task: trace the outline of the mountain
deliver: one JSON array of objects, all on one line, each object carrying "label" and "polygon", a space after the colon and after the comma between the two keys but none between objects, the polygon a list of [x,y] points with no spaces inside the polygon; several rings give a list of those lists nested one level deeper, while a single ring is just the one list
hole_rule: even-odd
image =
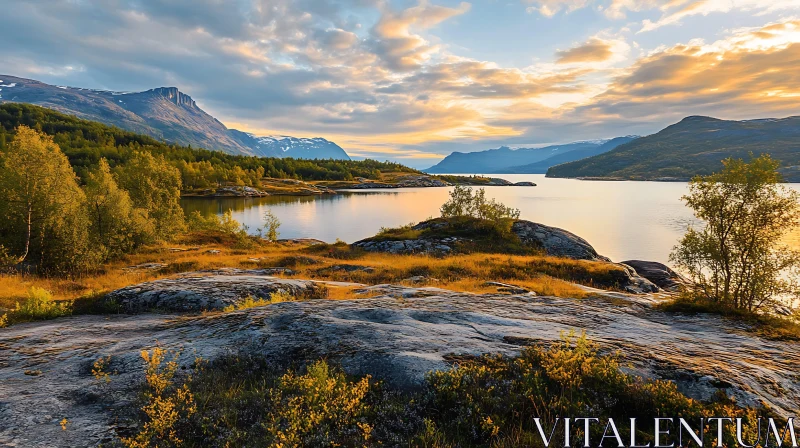
[{"label": "mountain", "polygon": [[258,137],[253,134],[231,129],[230,132],[241,142],[248,146],[257,154],[268,154],[280,157],[289,157],[307,159],[326,159],[351,160],[345,151],[336,144],[323,138],[300,138],[288,136],[270,136]]},{"label": "mountain", "polygon": [[506,146],[498,148],[468,153],[454,152],[447,156],[439,163],[424,171],[431,173],[510,173],[514,171],[507,171],[513,167],[531,164],[561,154],[579,150],[588,150],[602,145],[605,141],[599,142],[577,142],[561,145],[556,145],[538,148],[523,148],[513,149]]},{"label": "mountain", "polygon": [[503,173],[528,174],[543,174],[547,172],[550,167],[561,164],[591,157],[608,152],[620,145],[624,144],[639,138],[638,136],[627,136],[614,138],[594,147],[583,149],[578,149],[563,153],[560,153],[546,159],[531,164],[513,167],[506,169]]},{"label": "mountain", "polygon": [[38,105],[89,120],[97,121],[173,143],[221,151],[230,154],[269,157],[317,158],[350,160],[344,149],[324,138],[260,137],[233,129],[229,129],[222,123],[201,109],[190,96],[173,87],[162,87],[140,92],[116,92],[49,85],[38,81],[0,74],[0,102],[18,102]]},{"label": "mountain", "polygon": [[603,177],[648,180],[668,178],[686,179],[698,174],[702,175],[709,174],[722,168],[722,160],[729,157],[749,159],[751,153],[755,156],[765,153],[782,162],[782,171],[788,180],[800,180],[800,116],[777,119],[763,119],[739,121],[732,121],[700,116],[690,116],[652,135],[639,138],[600,155],[551,167],[547,173],[547,177]]}]

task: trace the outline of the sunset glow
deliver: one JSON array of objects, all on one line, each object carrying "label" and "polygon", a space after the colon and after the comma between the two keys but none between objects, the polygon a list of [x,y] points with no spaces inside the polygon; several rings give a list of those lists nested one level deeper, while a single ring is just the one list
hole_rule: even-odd
[{"label": "sunset glow", "polygon": [[379,0],[233,1],[215,0],[144,2],[122,0],[108,3],[75,1],[21,2],[5,9],[0,19],[4,49],[0,72],[62,85],[128,91],[173,84],[192,96],[200,106],[229,126],[256,133],[324,137],[337,142],[353,156],[397,160],[422,168],[453,151],[475,151],[503,145],[519,146],[652,133],[688,115],[708,115],[732,120],[797,115],[800,90],[800,2],[796,0],[757,1],[753,0],[524,0],[465,2],[442,0],[388,1]]}]

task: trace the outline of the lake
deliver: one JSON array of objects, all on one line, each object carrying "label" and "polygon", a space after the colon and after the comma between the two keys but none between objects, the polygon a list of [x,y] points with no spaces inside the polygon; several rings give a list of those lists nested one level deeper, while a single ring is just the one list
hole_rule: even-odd
[{"label": "lake", "polygon": [[[553,179],[535,175],[496,175],[513,182],[530,181],[537,183],[537,187],[486,187],[487,196],[521,210],[521,218],[568,230],[586,239],[602,254],[614,260],[641,259],[666,262],[670,251],[690,223],[696,222],[691,212],[679,199],[687,190],[687,183],[612,181],[582,181],[570,179]],[[448,199],[449,188],[412,188],[405,189],[356,190],[328,196],[272,196],[263,198],[189,198],[182,201],[186,213],[198,210],[205,214],[221,214],[230,208],[235,219],[250,227],[252,234],[261,226],[263,213],[269,208],[281,221],[280,238],[310,237],[332,242],[338,239],[351,242],[374,235],[381,227],[393,227],[438,216],[440,205]]]}]

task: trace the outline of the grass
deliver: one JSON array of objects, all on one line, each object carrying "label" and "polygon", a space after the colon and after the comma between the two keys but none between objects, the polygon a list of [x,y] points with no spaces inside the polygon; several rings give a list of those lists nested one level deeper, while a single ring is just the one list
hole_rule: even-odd
[{"label": "grass", "polygon": [[656,307],[664,311],[687,314],[695,314],[704,313],[720,315],[728,319],[745,323],[749,325],[751,331],[765,338],[777,340],[800,341],[800,315],[796,311],[795,316],[787,317],[752,312],[725,306],[719,303],[701,299],[696,299],[686,296],[680,296],[674,300],[660,304]]},{"label": "grass", "polygon": [[269,299],[257,298],[250,296],[246,297],[242,302],[225,307],[223,311],[226,312],[236,311],[259,307],[277,303],[296,301],[299,299],[298,298],[285,291],[278,291],[270,293]]},{"label": "grass", "polygon": [[[74,302],[74,313],[91,313],[114,312],[113,308],[99,310],[93,305],[106,293],[127,286],[166,277],[183,272],[218,269],[225,267],[248,269],[268,267],[291,267],[293,274],[277,274],[283,277],[352,282],[370,285],[401,282],[413,276],[424,276],[427,280],[420,284],[469,292],[495,292],[494,288],[482,286],[486,280],[513,283],[543,295],[580,298],[587,294],[571,282],[602,288],[614,288],[616,266],[607,263],[534,255],[506,255],[473,253],[444,258],[425,255],[395,255],[383,253],[370,253],[351,248],[344,243],[311,245],[288,243],[266,243],[242,249],[214,242],[198,245],[197,238],[179,244],[166,244],[146,247],[121,259],[107,264],[97,271],[67,279],[18,274],[0,274],[0,315],[12,309],[35,287],[49,292],[55,302]],[[332,297],[340,300],[364,297],[347,288],[328,288]],[[342,263],[374,268],[372,271],[336,271],[325,268]],[[168,266],[157,270],[129,270],[125,268],[146,263],[162,263]],[[179,252],[169,251],[177,247],[191,250]],[[219,254],[210,254],[208,250],[219,250]]]},{"label": "grass", "polygon": [[417,239],[424,233],[420,230],[416,230],[412,228],[413,224],[410,224],[396,228],[388,228],[382,227],[379,231],[371,240],[376,241],[393,241],[402,240]]},{"label": "grass", "polygon": [[[487,355],[462,360],[452,368],[429,373],[420,388],[402,391],[368,377],[349,376],[327,360],[306,360],[297,365],[276,364],[256,355],[230,355],[209,363],[195,362],[191,375],[180,377],[174,357],[158,349],[142,353],[145,364],[145,385],[132,426],[137,429],[122,441],[129,447],[160,446],[352,446],[475,447],[540,446],[540,440],[532,417],[542,418],[543,426],[549,429],[558,416],[588,416],[627,422],[629,418],[640,418],[636,437],[644,444],[653,440],[653,417],[682,417],[691,422],[714,415],[741,417],[744,440],[755,440],[756,418],[770,415],[769,409],[741,408],[722,393],[705,403],[684,396],[671,381],[647,380],[622,372],[617,357],[598,353],[598,347],[584,335],[568,334],[550,345],[526,347],[518,357]],[[736,425],[726,425],[722,443],[732,447],[736,440]],[[602,438],[604,425],[593,425],[589,437],[595,444]],[[627,425],[618,425],[623,440],[631,439]],[[563,440],[563,425],[556,428],[555,440]],[[573,440],[584,439],[576,427]],[[707,439],[717,435],[708,430]]]}]

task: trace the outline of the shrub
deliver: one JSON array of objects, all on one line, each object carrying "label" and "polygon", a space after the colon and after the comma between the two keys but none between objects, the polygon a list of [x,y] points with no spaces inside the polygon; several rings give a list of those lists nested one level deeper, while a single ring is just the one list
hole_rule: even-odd
[{"label": "shrub", "polygon": [[[310,363],[302,374],[293,368],[282,374],[278,367],[257,356],[231,356],[219,359],[188,381],[183,397],[191,397],[197,405],[196,412],[174,411],[156,433],[154,425],[145,426],[154,419],[146,413],[141,431],[158,437],[143,438],[155,446],[175,446],[178,439],[185,446],[339,446],[498,447],[541,446],[533,417],[541,418],[544,427],[549,429],[557,417],[595,416],[602,419],[613,418],[619,423],[633,417],[641,419],[637,439],[652,443],[653,417],[682,417],[689,421],[712,416],[742,417],[745,422],[743,440],[754,440],[757,411],[738,407],[724,395],[710,403],[702,403],[682,395],[673,382],[651,381],[623,373],[615,356],[600,354],[597,346],[585,336],[570,333],[554,344],[525,348],[519,357],[485,356],[464,360],[452,369],[430,373],[422,390],[406,392],[371,382],[369,377],[349,378],[342,371],[323,360]],[[735,444],[735,427],[728,425],[722,441],[727,447]],[[604,430],[601,424],[591,428],[592,440],[598,440]],[[627,428],[619,425],[622,440],[631,440]],[[554,435],[555,440],[563,440],[563,425],[559,425]],[[583,436],[573,428],[573,440],[582,442]],[[174,391],[160,396],[178,397]]]},{"label": "shrub", "polygon": [[16,303],[15,307],[8,315],[7,321],[12,322],[23,322],[41,320],[47,320],[72,314],[72,307],[73,303],[69,301],[58,302],[53,300],[51,293],[42,288],[36,287],[31,287],[28,292],[26,298],[21,302]]},{"label": "shrub", "polygon": [[278,387],[271,390],[269,394],[272,411],[264,423],[267,435],[266,446],[329,446],[363,444],[369,440],[372,426],[363,419],[367,407],[364,400],[370,387],[369,375],[355,382],[348,381],[343,373],[331,368],[326,361],[318,361],[308,366],[304,375],[298,375],[291,370],[282,377]]},{"label": "shrub", "polygon": [[[540,439],[531,416],[541,417],[543,427],[551,428],[558,417],[588,415],[621,421],[636,417],[651,423],[654,417],[680,417],[697,420],[701,416],[721,415],[745,418],[748,423],[745,427],[746,440],[753,440],[756,411],[734,407],[728,400],[705,405],[680,393],[674,383],[666,381],[648,381],[623,373],[615,356],[598,354],[598,347],[583,335],[577,337],[571,333],[549,347],[531,347],[524,349],[519,357],[486,356],[464,363],[453,369],[430,374],[425,402],[437,428],[457,446],[531,446]],[[594,441],[602,436],[603,428],[597,424],[590,435]],[[724,440],[730,446],[735,440],[734,431],[729,427]],[[559,425],[554,440],[563,440],[563,425]],[[630,435],[626,428],[619,428],[624,440],[629,440]],[[653,433],[651,428],[643,427],[642,439]]]},{"label": "shrub", "polygon": [[477,189],[474,193],[472,188],[460,186],[455,186],[450,193],[450,199],[442,205],[440,210],[442,217],[449,217],[468,216],[497,222],[504,219],[518,219],[520,215],[520,210],[509,207],[492,199],[487,200],[485,196],[485,190],[482,188]]},{"label": "shrub", "polygon": [[247,232],[247,227],[241,224],[232,217],[232,211],[228,209],[221,217],[214,214],[207,216],[203,216],[199,211],[195,211],[189,215],[187,222],[189,230],[195,234],[189,238],[193,241],[201,241],[209,239],[201,236],[212,236],[215,234],[221,235],[222,239],[218,242],[227,241],[232,241],[234,247],[245,248],[251,248],[254,244],[254,240]]},{"label": "shrub", "polygon": [[144,423],[139,432],[131,438],[121,438],[123,445],[129,448],[142,448],[167,445],[174,446],[181,445],[183,441],[175,430],[178,423],[192,416],[196,410],[196,405],[187,383],[177,387],[174,383],[174,378],[178,368],[179,353],[175,353],[171,360],[165,362],[167,351],[158,347],[150,351],[142,350],[141,355],[145,364],[145,390],[143,394],[143,399],[145,403],[141,408],[144,419]]}]

